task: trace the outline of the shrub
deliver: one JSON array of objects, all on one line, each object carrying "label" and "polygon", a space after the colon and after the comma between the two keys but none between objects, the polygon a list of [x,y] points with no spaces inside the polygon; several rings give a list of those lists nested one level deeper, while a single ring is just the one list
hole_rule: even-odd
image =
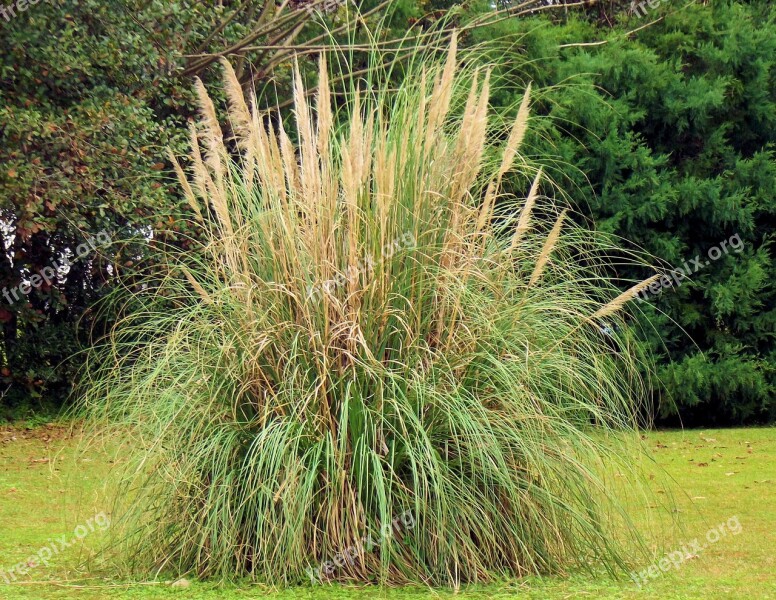
[{"label": "shrub", "polygon": [[[119,4],[97,0],[46,0],[0,13],[0,210],[6,251],[0,255],[0,289],[13,290],[99,232],[107,232],[116,243],[77,265],[51,285],[35,287],[23,301],[10,301],[0,292],[0,386],[0,419],[25,417],[30,412],[56,413],[70,395],[79,365],[79,351],[90,344],[88,331],[112,325],[112,315],[104,314],[104,322],[94,322],[90,308],[104,294],[132,278],[135,263],[147,265],[155,255],[155,242],[186,244],[192,234],[179,217],[182,209],[171,168],[163,156],[166,145],[182,152],[185,147],[185,123],[197,110],[190,72],[207,79],[214,70],[206,66],[226,49],[241,65],[243,80],[287,90],[293,47],[311,41],[327,30],[321,20],[329,22],[340,43],[354,41],[341,5],[324,0],[271,3],[260,0],[227,0],[214,3],[127,0]],[[421,9],[409,1],[396,14],[395,30],[406,35],[408,15]],[[380,10],[358,18],[376,24],[386,12]],[[272,50],[254,48],[273,41],[283,46]]]},{"label": "shrub", "polygon": [[[85,407],[96,424],[112,423],[128,441],[130,470],[125,474],[114,519],[124,557],[133,571],[148,573],[152,568],[219,578],[248,577],[283,584],[305,581],[311,573],[338,580],[451,584],[600,564],[613,571],[625,566],[623,542],[637,538],[612,497],[603,469],[636,427],[636,404],[643,391],[628,339],[613,334],[629,292],[606,304],[615,287],[600,274],[606,249],[539,193],[548,186],[518,152],[528,124],[530,87],[508,132],[492,125],[488,110],[489,72],[458,63],[454,44],[443,65],[429,62],[393,91],[361,82],[366,92],[350,89],[340,110],[333,111],[324,58],[314,112],[297,73],[293,135],[270,115],[249,109],[230,66],[225,65],[231,136],[225,143],[213,103],[200,82],[201,124],[192,130],[191,179],[179,168],[180,184],[209,237],[198,253],[169,254],[169,273],[114,330],[85,396]],[[501,180],[514,168],[534,181],[524,202],[501,194]],[[375,546],[364,548],[364,536],[371,536]]]}]

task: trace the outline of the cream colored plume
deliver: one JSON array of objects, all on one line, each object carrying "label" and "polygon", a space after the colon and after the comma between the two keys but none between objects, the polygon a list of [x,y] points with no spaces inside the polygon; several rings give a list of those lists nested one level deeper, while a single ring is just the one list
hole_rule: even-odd
[{"label": "cream colored plume", "polygon": [[543,173],[542,167],[540,168],[533,182],[519,217],[518,222],[510,246],[510,252],[514,251],[517,247],[524,234],[530,229],[530,218],[533,207],[538,194],[538,186]]},{"label": "cream colored plume", "polygon": [[600,319],[611,315],[619,311],[628,302],[635,298],[661,276],[657,274],[635,285],[601,308],[592,315],[590,319]]},{"label": "cream colored plume", "polygon": [[529,281],[529,287],[538,282],[549,259],[550,255],[554,249],[557,242],[558,241],[567,210],[563,210],[556,221],[545,242]]}]

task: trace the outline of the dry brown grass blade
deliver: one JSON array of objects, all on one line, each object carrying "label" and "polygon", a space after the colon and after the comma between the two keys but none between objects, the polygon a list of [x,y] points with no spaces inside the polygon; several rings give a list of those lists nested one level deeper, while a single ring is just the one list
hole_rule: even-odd
[{"label": "dry brown grass blade", "polygon": [[[299,172],[295,150],[293,145],[289,137],[284,128],[282,120],[278,122],[278,130],[277,139],[279,143],[279,153],[281,157],[284,172],[289,193],[294,195],[288,200],[299,201],[301,192]],[[270,138],[275,137],[270,134]]]},{"label": "dry brown grass blade", "polygon": [[[427,72],[424,68],[421,73],[419,88],[420,92],[419,102],[417,111],[415,127],[418,135],[422,135],[427,121],[427,104],[428,100],[427,89]],[[407,122],[407,129],[412,125]],[[411,114],[406,117],[410,118]]]}]

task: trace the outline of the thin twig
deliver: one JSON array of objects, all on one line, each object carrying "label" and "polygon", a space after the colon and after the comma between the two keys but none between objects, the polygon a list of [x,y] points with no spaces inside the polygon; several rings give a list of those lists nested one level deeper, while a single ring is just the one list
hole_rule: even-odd
[{"label": "thin twig", "polygon": [[[602,40],[602,41],[582,43],[572,43],[559,45],[558,48],[578,47],[595,46],[599,46],[607,43],[611,40]],[[664,19],[662,16],[657,19],[653,21],[630,31],[624,33],[621,37],[626,37],[657,23]]]}]

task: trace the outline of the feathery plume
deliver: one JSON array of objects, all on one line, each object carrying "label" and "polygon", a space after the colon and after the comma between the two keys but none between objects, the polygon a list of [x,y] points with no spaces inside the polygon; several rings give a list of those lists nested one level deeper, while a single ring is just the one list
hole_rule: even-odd
[{"label": "feathery plume", "polygon": [[201,285],[192,275],[186,267],[180,266],[181,269],[187,279],[194,289],[200,296],[205,304],[210,305],[214,303],[213,299],[208,293]]},{"label": "feathery plume", "polygon": [[218,121],[214,105],[204,85],[200,79],[195,77],[194,85],[198,97],[203,124],[205,129],[203,138],[205,149],[205,161],[216,176],[216,183],[220,188],[224,174],[223,169],[224,165],[223,160],[227,155],[223,142],[223,132]]},{"label": "feathery plume", "polygon": [[170,148],[167,148],[168,157],[172,164],[179,182],[184,192],[184,195],[188,203],[194,212],[198,221],[202,222],[203,219],[200,207],[195,194],[187,178],[176,157]]},{"label": "feathery plume", "polygon": [[538,281],[555,246],[559,238],[562,225],[568,210],[563,210],[557,220],[545,241],[543,248],[537,260],[535,267],[529,280],[529,287],[534,285]]},{"label": "feathery plume", "polygon": [[457,31],[453,31],[447,57],[441,76],[442,77],[435,77],[435,85],[431,97],[429,115],[427,124],[426,141],[428,145],[436,131],[443,121],[449,110],[450,106],[455,78],[455,71],[457,64]]},{"label": "feathery plume", "polygon": [[210,175],[204,163],[201,153],[197,131],[195,126],[192,122],[189,126],[191,151],[190,155],[192,164],[194,191],[207,203],[209,185],[212,183]]},{"label": "feathery plume", "polygon": [[197,77],[195,81],[195,88],[198,96],[202,118],[205,130],[203,137],[205,149],[205,163],[210,169],[214,175],[214,179],[208,178],[208,188],[210,200],[216,214],[227,235],[232,235],[232,226],[229,214],[226,190],[224,186],[225,168],[229,160],[223,141],[223,132],[218,121],[214,105],[201,80]]},{"label": "feathery plume", "polygon": [[240,149],[244,150],[250,147],[250,138],[252,130],[252,118],[241,86],[234,70],[230,63],[226,58],[222,58],[221,62],[223,69],[223,73],[224,85],[229,105],[229,115],[237,144]]},{"label": "feathery plume", "polygon": [[469,192],[471,187],[480,171],[487,133],[488,117],[487,113],[489,94],[490,69],[485,76],[478,96],[477,91],[478,78],[476,72],[466,104],[452,162],[454,171],[453,182],[451,189],[451,195],[456,200]]},{"label": "feathery plume", "polygon": [[478,233],[484,228],[488,220],[504,174],[511,168],[515,157],[525,135],[529,113],[529,105],[531,86],[530,82],[524,93],[522,101],[502,155],[501,165],[495,177],[488,185],[477,224]]},{"label": "feathery plume", "polygon": [[511,167],[518,150],[521,145],[527,130],[527,126],[530,109],[530,100],[531,84],[529,83],[526,89],[514,123],[507,141],[497,178],[500,181],[503,176]]},{"label": "feathery plume", "polygon": [[320,58],[319,67],[318,93],[316,102],[317,124],[317,144],[318,150],[322,157],[328,156],[328,145],[333,121],[331,105],[331,93],[329,88],[328,69],[326,56],[323,53]]},{"label": "feathery plume", "polygon": [[661,276],[657,274],[635,285],[601,308],[590,317],[591,320],[603,318],[612,315],[621,309],[626,303],[635,298]]},{"label": "feathery plume", "polygon": [[511,252],[516,249],[525,232],[530,228],[530,215],[536,199],[538,191],[538,186],[543,172],[542,168],[540,168],[533,182],[520,215],[512,240],[509,251]]}]

